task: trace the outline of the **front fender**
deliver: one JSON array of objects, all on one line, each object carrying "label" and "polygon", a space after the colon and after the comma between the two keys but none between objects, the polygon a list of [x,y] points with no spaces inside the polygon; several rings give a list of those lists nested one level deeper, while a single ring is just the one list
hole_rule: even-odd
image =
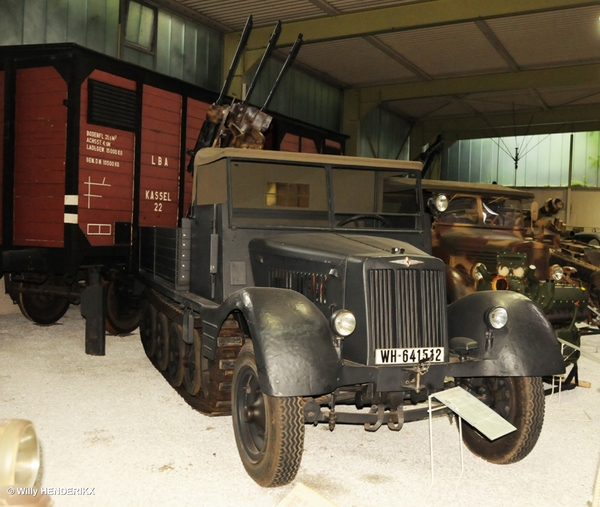
[{"label": "front fender", "polygon": [[[448,306],[449,338],[460,336],[471,338],[478,343],[479,348],[470,352],[468,361],[450,364],[450,376],[547,376],[565,373],[565,367],[559,344],[554,331],[543,311],[524,295],[511,291],[484,291],[467,295]],[[491,335],[486,335],[489,330],[485,318],[487,311],[495,306],[503,306],[508,312],[508,321],[505,327],[499,330],[493,329]]]},{"label": "front fender", "polygon": [[267,395],[280,397],[287,396],[312,396],[332,392],[336,387],[342,364],[334,345],[334,338],[328,322],[324,315],[303,295],[288,289],[253,287],[243,289],[231,295],[221,306],[223,318],[232,311],[238,311],[242,313],[247,324],[254,348],[261,390]]}]

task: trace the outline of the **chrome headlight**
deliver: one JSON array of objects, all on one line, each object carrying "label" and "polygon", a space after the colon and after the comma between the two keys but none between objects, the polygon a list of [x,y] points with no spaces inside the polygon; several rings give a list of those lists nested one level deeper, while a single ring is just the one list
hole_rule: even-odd
[{"label": "chrome headlight", "polygon": [[486,315],[486,321],[489,326],[495,329],[499,329],[503,328],[506,324],[508,319],[508,314],[506,309],[500,306],[496,306],[488,311]]},{"label": "chrome headlight", "polygon": [[563,278],[564,274],[563,268],[560,265],[556,264],[550,267],[550,272],[551,278],[555,281],[559,281]]},{"label": "chrome headlight", "polygon": [[331,325],[333,332],[339,336],[343,337],[347,337],[355,330],[356,326],[356,319],[354,315],[350,311],[346,310],[339,310],[332,315],[331,320]]},{"label": "chrome headlight", "polygon": [[440,194],[435,197],[434,204],[435,207],[438,212],[443,212],[447,210],[449,202],[447,196],[443,194]]},{"label": "chrome headlight", "polygon": [[486,266],[482,263],[477,263],[472,267],[471,272],[471,277],[477,282],[483,279],[484,277],[481,270],[483,270],[485,273],[487,270]]}]

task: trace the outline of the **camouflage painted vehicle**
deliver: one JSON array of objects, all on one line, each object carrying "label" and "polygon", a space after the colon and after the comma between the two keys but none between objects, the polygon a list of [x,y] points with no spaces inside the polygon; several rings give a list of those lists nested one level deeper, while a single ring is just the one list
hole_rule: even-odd
[{"label": "camouflage painted vehicle", "polygon": [[[580,332],[576,326],[576,322],[585,318],[584,311],[588,304],[588,293],[578,281],[571,280],[567,275],[563,283],[555,283],[554,279],[546,280],[541,280],[535,276],[535,266],[528,265],[526,253],[499,253],[493,272],[489,272],[487,267],[481,263],[476,264],[473,271],[477,291],[490,290],[509,290],[521,293],[531,299],[546,313],[555,330],[557,337],[580,348]],[[563,349],[563,357],[567,365],[576,363],[580,355],[579,350],[565,345]]]},{"label": "camouflage painted vehicle", "polygon": [[[496,266],[498,253],[507,252],[522,253],[526,255],[528,266],[536,266],[535,274],[539,279],[560,278],[558,269],[551,270],[550,261],[550,249],[546,244],[532,240],[526,233],[526,213],[523,207],[524,201],[533,199],[534,193],[492,184],[485,184],[432,180],[423,180],[423,192],[433,216],[432,233],[432,247],[434,255],[444,261],[447,266],[447,279],[448,297],[450,302],[476,290],[475,282],[472,271],[475,264],[482,263],[489,267]],[[441,196],[447,197],[447,208],[441,211],[435,207],[435,201]]]},{"label": "camouflage painted vehicle", "polygon": [[[549,245],[532,239],[526,225],[535,222],[537,218],[524,210],[523,201],[533,200],[533,193],[494,184],[479,184],[458,182],[423,180],[424,196],[433,214],[432,235],[432,247],[434,255],[445,261],[447,292],[449,303],[475,291],[486,290],[510,290],[522,293],[534,301],[547,315],[558,337],[579,347],[580,334],[575,324],[586,319],[588,293],[579,281],[571,279],[570,274],[577,270],[565,263],[550,264],[554,260],[553,251]],[[576,362],[579,353],[567,346],[563,351],[566,363]],[[440,201],[445,204],[435,207]]]}]

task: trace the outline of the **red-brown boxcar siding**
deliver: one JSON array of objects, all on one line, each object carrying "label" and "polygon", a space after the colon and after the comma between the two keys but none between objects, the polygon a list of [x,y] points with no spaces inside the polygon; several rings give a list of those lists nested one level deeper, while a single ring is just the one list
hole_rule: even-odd
[{"label": "red-brown boxcar siding", "polygon": [[286,133],[283,139],[280,144],[280,151],[299,152],[300,150],[300,137],[292,134]]},{"label": "red-brown boxcar siding", "polygon": [[[194,150],[201,128],[206,117],[206,114],[211,104],[193,99],[188,99],[187,108],[186,137],[186,151]],[[183,203],[184,216],[186,215],[191,204],[193,184],[192,186],[193,177],[191,173],[187,171],[186,165]],[[186,164],[190,161],[186,159]]]},{"label": "red-brown boxcar siding", "polygon": [[19,69],[16,74],[14,173],[14,225],[13,242],[15,246],[31,246],[62,247],[64,238],[64,203],[67,109],[63,103],[67,98],[67,84],[52,66],[28,69]]},{"label": "red-brown boxcar siding", "polygon": [[[4,94],[5,72],[0,70],[0,210],[3,210],[3,195],[4,151],[4,112]],[[0,246],[2,244],[2,232],[3,220],[0,218]],[[1,212],[0,212],[0,217],[3,217]]]},{"label": "red-brown boxcar siding", "polygon": [[[88,79],[82,85],[81,94],[80,144],[79,169],[79,186],[77,199],[78,211],[77,222],[92,246],[109,246],[114,244],[115,222],[132,222],[133,212],[134,138],[134,132],[87,123]],[[101,71],[94,71],[89,78],[131,90],[135,90],[135,82]]]},{"label": "red-brown boxcar siding", "polygon": [[301,149],[300,151],[304,153],[318,153],[314,140],[309,138],[302,138],[301,141]]},{"label": "red-brown boxcar siding", "polygon": [[140,206],[139,225],[146,226],[177,227],[178,216],[181,124],[182,99],[181,95],[156,88],[145,84],[143,89],[141,154],[140,167]]},{"label": "red-brown boxcar siding", "polygon": [[328,139],[326,139],[325,142],[325,146],[333,149],[337,151],[341,154],[342,152],[342,147],[340,142]]}]

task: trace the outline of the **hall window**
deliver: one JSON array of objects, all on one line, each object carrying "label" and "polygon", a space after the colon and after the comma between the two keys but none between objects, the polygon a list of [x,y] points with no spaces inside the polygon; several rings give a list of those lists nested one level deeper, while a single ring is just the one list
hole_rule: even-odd
[{"label": "hall window", "polygon": [[306,184],[290,183],[268,182],[266,192],[266,202],[267,206],[275,206],[290,207],[307,208],[309,207],[310,185]]}]

